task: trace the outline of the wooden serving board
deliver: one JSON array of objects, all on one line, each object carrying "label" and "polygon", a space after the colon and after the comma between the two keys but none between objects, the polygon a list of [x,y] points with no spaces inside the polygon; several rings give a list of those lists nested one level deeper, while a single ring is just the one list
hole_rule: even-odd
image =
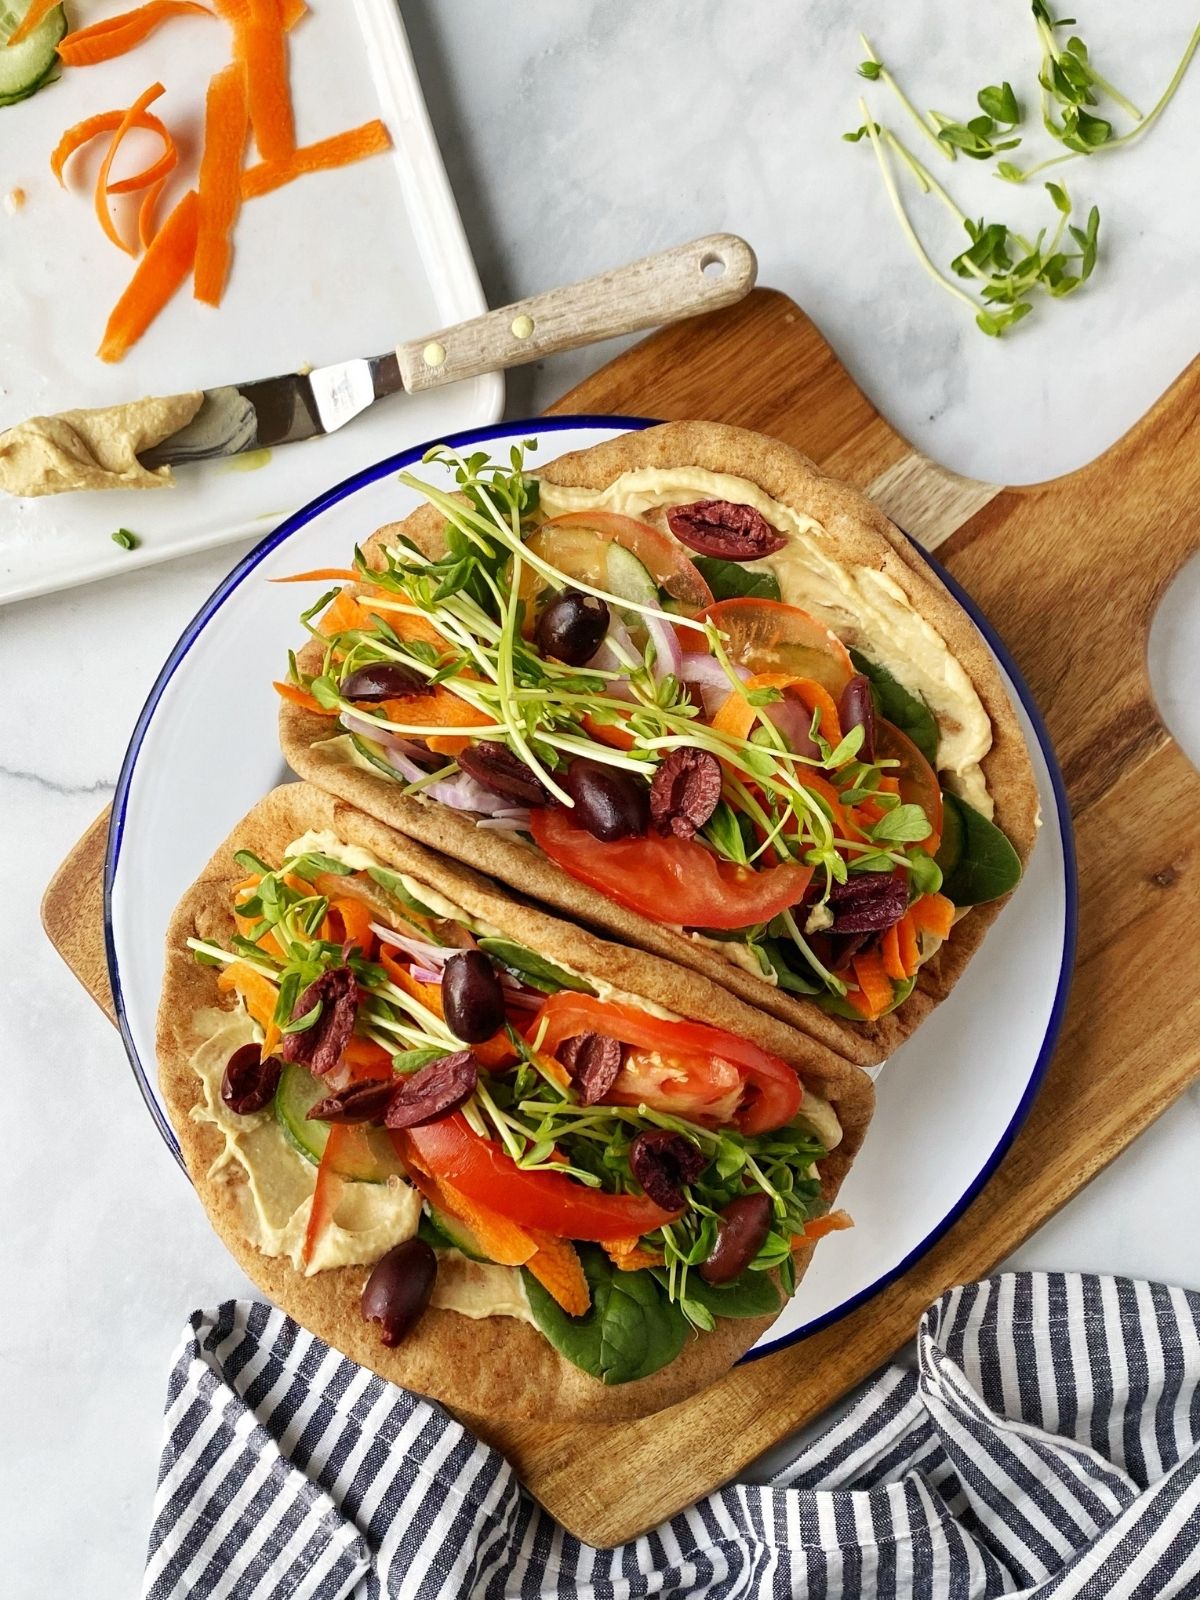
[{"label": "wooden serving board", "polygon": [[[759,290],[738,307],[652,335],[562,398],[553,411],[710,418],[760,429],[802,449],[826,469],[868,490],[904,529],[938,554],[1003,635],[1046,718],[1065,775],[1076,833],[1081,889],[1077,971],[1062,1038],[1032,1113],[998,1172],[960,1221],[905,1276],[840,1322],[780,1353],[735,1369],[715,1387],[667,1412],[618,1429],[550,1428],[467,1420],[512,1460],[526,1485],[567,1528],[593,1545],[618,1543],[648,1528],[725,1480],[866,1377],[912,1335],[920,1313],[945,1287],[986,1273],[1104,1166],[1200,1075],[1200,996],[1195,951],[1200,915],[1200,777],[1166,731],[1153,704],[1145,662],[1147,630],[1161,593],[1200,539],[1200,360],[1129,434],[1091,466],[1049,484],[1013,491],[955,478],[919,455],[872,409],[808,319],[783,295]],[[106,820],[100,817],[49,886],[42,911],[47,932],[76,974],[112,1019],[102,937],[102,873]]]}]

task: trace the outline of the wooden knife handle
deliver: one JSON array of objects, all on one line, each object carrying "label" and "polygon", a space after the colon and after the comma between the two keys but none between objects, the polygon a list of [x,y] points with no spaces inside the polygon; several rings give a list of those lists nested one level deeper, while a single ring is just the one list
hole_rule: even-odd
[{"label": "wooden knife handle", "polygon": [[755,254],[745,240],[733,234],[711,234],[576,284],[548,291],[397,347],[396,355],[406,391],[417,392],[469,377],[530,362],[547,355],[725,307],[743,298],[754,285],[757,269]]}]

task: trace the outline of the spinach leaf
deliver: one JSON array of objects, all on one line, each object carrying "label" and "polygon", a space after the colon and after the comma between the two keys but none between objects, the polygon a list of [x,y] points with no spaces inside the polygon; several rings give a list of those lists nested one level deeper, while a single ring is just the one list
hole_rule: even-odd
[{"label": "spinach leaf", "polygon": [[613,1266],[603,1251],[593,1246],[580,1246],[580,1255],[592,1296],[592,1306],[583,1317],[570,1317],[528,1270],[523,1269],[523,1277],[532,1312],[539,1329],[561,1356],[607,1385],[614,1385],[637,1380],[661,1369],[678,1356],[690,1332],[688,1322],[648,1271],[623,1272]]},{"label": "spinach leaf", "polygon": [[957,906],[969,906],[993,900],[1009,892],[1018,883],[1022,871],[1020,859],[1011,843],[999,828],[956,795],[946,792],[943,796],[943,839],[935,859],[943,874],[942,892]]},{"label": "spinach leaf", "polygon": [[777,601],[781,600],[781,591],[775,574],[767,568],[753,568],[744,563],[732,562],[713,557],[694,556],[692,559],[717,601],[742,597],[762,598]]},{"label": "spinach leaf", "polygon": [[687,1293],[689,1300],[698,1302],[714,1316],[735,1319],[772,1315],[780,1310],[780,1293],[771,1275],[762,1271],[747,1271],[728,1285],[713,1286],[706,1283],[697,1271],[688,1274]]},{"label": "spinach leaf", "polygon": [[478,940],[479,948],[530,986],[548,994],[568,990],[591,993],[592,989],[590,984],[516,942],[498,937],[483,937]]},{"label": "spinach leaf", "polygon": [[805,995],[821,994],[823,986],[815,977],[805,977],[797,974],[789,965],[773,938],[762,943],[760,947],[770,963],[776,975],[778,987],[787,992]]},{"label": "spinach leaf", "polygon": [[936,721],[926,705],[902,686],[885,667],[869,660],[853,648],[849,653],[856,670],[871,680],[877,712],[907,735],[936,770],[938,731]]}]

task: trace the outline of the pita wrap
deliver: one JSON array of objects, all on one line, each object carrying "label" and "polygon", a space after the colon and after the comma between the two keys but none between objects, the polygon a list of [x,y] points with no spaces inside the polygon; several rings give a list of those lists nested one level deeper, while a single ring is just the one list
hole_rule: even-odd
[{"label": "pita wrap", "polygon": [[[451,900],[474,918],[546,957],[683,1016],[744,1035],[795,1065],[807,1087],[831,1103],[844,1131],[840,1144],[819,1164],[823,1193],[832,1202],[861,1144],[873,1107],[873,1089],[866,1075],[772,1017],[758,1014],[722,987],[651,954],[617,946],[510,897],[474,872],[429,853],[415,841],[303,782],[274,790],[238,825],[185,895],[171,921],[158,1029],[160,1085],[193,1182],[212,1223],[248,1275],[288,1314],[335,1347],[381,1376],[482,1418],[535,1418],[540,1421],[615,1422],[666,1407],[716,1380],[756,1341],[773,1319],[719,1320],[715,1332],[690,1338],[679,1358],[650,1377],[607,1387],[561,1357],[534,1326],[509,1316],[471,1317],[431,1307],[404,1341],[389,1350],[359,1312],[368,1266],[340,1267],[303,1277],[286,1258],[267,1256],[248,1241],[243,1212],[245,1177],[239,1165],[213,1169],[225,1146],[221,1131],[193,1114],[203,1105],[202,1084],[190,1061],[206,1037],[196,1018],[231,1001],[217,989],[215,970],[197,963],[184,942],[192,936],[226,943],[233,932],[232,890],[245,875],[232,856],[244,848],[272,862],[280,860],[288,844],[310,830],[332,831],[342,843],[367,849],[386,865]],[[811,1249],[797,1256],[797,1276],[805,1268]]]},{"label": "pita wrap", "polygon": [[[716,423],[682,422],[648,428],[560,458],[537,471],[546,500],[557,489],[560,504],[576,505],[580,491],[600,496],[627,473],[654,472],[731,476],[746,482],[785,509],[815,521],[822,546],[844,568],[879,576],[929,627],[962,673],[991,729],[978,767],[998,825],[1025,863],[1037,835],[1038,799],[1028,752],[994,658],[972,622],[907,538],[858,490],[824,474],[799,452],[766,436]],[[845,1020],[729,961],[716,946],[631,911],[568,875],[532,845],[519,838],[475,830],[473,817],[418,795],[406,797],[390,779],[332,759],[319,745],[330,738],[330,721],[286,702],[279,715],[283,751],[295,771],[443,853],[470,860],[483,871],[579,921],[692,969],[861,1065],[875,1064],[899,1046],[950,991],[1005,902],[1004,898],[968,909],[935,955],[922,963],[913,994],[895,1011],[872,1022]],[[379,529],[365,545],[373,568],[385,567],[383,553],[401,531],[432,557],[443,550],[444,517],[433,506],[423,506],[403,522]],[[809,593],[781,582],[782,600],[822,614]],[[941,745],[956,734],[953,718],[936,710]],[[317,671],[321,647],[315,643],[299,656],[302,669]],[[835,632],[871,656],[871,639],[850,637],[843,619]],[[661,510],[636,511],[669,535]],[[693,488],[681,500],[705,498]]]}]

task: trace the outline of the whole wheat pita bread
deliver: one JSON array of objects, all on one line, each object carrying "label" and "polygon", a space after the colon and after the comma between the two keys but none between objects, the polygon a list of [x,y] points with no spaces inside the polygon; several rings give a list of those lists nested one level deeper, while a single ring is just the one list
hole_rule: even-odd
[{"label": "whole wheat pita bread", "polygon": [[[972,681],[992,724],[992,745],[982,763],[997,822],[1026,862],[1037,834],[1038,796],[1028,753],[995,660],[971,620],[905,536],[858,490],[824,474],[800,452],[763,435],[711,422],[679,422],[648,428],[560,458],[538,471],[540,477],[565,487],[601,490],[627,470],[696,467],[747,478],[773,498],[818,521],[843,563],[877,569],[898,584],[918,612],[936,629]],[[280,713],[280,735],[285,756],[296,771],[441,852],[470,860],[480,869],[584,923],[692,968],[860,1064],[874,1064],[896,1049],[950,991],[1005,903],[1003,899],[970,910],[935,957],[923,964],[914,992],[899,1010],[873,1023],[844,1021],[730,963],[717,950],[626,909],[573,879],[523,840],[475,829],[473,818],[419,796],[404,796],[386,777],[329,761],[316,746],[331,735],[329,721],[285,702]],[[445,518],[425,505],[403,522],[379,529],[365,545],[373,566],[384,566],[383,552],[401,530],[431,555],[440,551]],[[301,666],[315,671],[321,648],[314,644],[300,655]]]},{"label": "whole wheat pita bread", "polygon": [[197,964],[185,942],[190,935],[224,942],[234,930],[231,890],[244,873],[232,859],[238,848],[278,861],[286,845],[310,829],[331,829],[346,843],[360,845],[528,947],[685,1016],[746,1035],[799,1067],[806,1085],[832,1103],[844,1129],[843,1141],[820,1166],[824,1193],[833,1199],[860,1146],[873,1108],[873,1091],[867,1075],[695,974],[636,950],[618,947],[513,899],[470,870],[428,853],[418,843],[303,782],[282,787],[265,797],[233,832],[182,899],[170,924],[158,1028],[159,1082],[192,1179],[212,1223],[248,1275],[283,1309],[310,1330],[381,1376],[483,1418],[511,1417],[555,1421],[615,1422],[666,1407],[716,1380],[753,1344],[773,1319],[719,1320],[716,1332],[691,1339],[678,1359],[656,1375],[621,1386],[606,1387],[560,1357],[534,1327],[508,1317],[476,1319],[431,1308],[405,1343],[387,1350],[360,1314],[359,1303],[368,1268],[341,1268],[303,1277],[284,1259],[266,1257],[246,1239],[239,1202],[240,1167],[210,1171],[224,1144],[218,1129],[191,1116],[203,1093],[190,1061],[200,1042],[196,1014],[230,1002],[216,989],[214,969]]}]

